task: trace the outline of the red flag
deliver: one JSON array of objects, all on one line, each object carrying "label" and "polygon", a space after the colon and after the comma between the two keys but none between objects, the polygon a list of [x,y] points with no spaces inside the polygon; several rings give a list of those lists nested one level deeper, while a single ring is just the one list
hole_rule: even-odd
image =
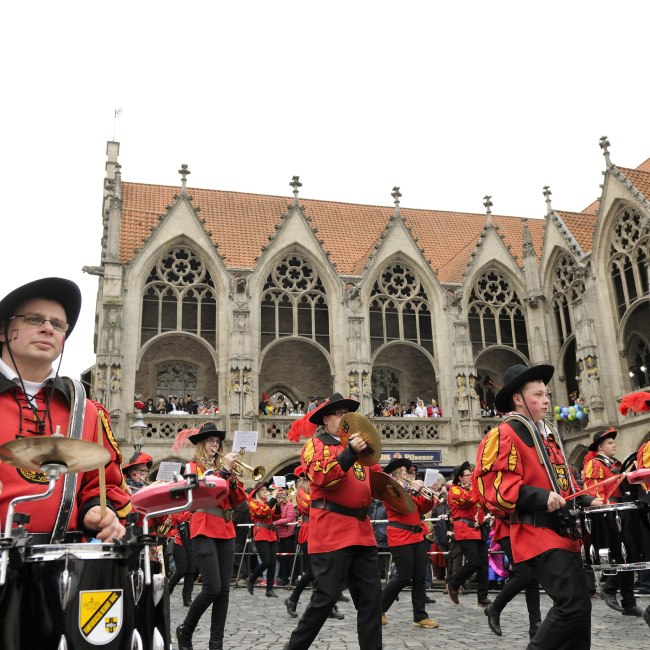
[{"label": "red flag", "polygon": [[268,394],[266,394],[263,390],[262,392],[262,397],[264,401],[266,401],[270,399]]}]

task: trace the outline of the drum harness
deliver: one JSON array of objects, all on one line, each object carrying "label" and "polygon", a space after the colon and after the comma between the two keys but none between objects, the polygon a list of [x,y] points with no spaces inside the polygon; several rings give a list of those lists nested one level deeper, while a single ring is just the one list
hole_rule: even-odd
[{"label": "drum harness", "polygon": [[[61,501],[50,541],[54,544],[63,542],[72,511],[76,495],[77,473],[66,473],[64,477]],[[75,379],[65,377],[64,380],[70,392],[71,405],[68,432],[68,438],[82,439],[86,396],[84,386]]]},{"label": "drum harness", "polygon": [[[513,512],[510,516],[511,523],[523,523],[555,529],[560,535],[576,540],[581,539],[582,533],[577,510],[564,506],[553,513],[542,512],[524,513]],[[504,422],[509,424],[524,442],[522,427],[530,434],[540,462],[544,467],[552,487],[556,493],[561,494],[560,488],[542,439],[542,435],[535,423],[531,424],[530,420],[521,414],[513,413],[508,416]],[[560,436],[551,430],[565,461],[565,465],[568,473],[570,469],[566,464],[566,457]],[[571,486],[571,478],[567,477]]]}]

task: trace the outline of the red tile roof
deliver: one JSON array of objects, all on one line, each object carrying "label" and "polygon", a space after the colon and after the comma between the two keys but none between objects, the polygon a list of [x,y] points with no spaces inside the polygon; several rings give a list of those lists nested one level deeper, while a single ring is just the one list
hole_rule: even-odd
[{"label": "red tile roof", "polygon": [[646,198],[650,199],[650,171],[643,171],[639,169],[630,169],[618,167],[618,170],[623,173]]},{"label": "red tile roof", "polygon": [[[274,236],[282,215],[287,213],[292,200],[288,197],[188,188],[194,208],[200,208],[199,218],[205,220],[205,227],[229,268],[253,268],[270,236]],[[373,253],[373,249],[394,213],[394,207],[352,204],[300,198],[300,202],[323,244],[340,275],[360,275]],[[460,213],[402,208],[401,214],[433,268],[442,283],[459,283],[486,222],[485,214]],[[127,264],[143,244],[180,191],[177,187],[122,182],[122,223],[120,249],[120,260]],[[493,220],[518,263],[522,265],[523,233],[523,220],[518,217],[494,216]],[[541,252],[545,220],[530,218],[528,222],[536,254]]]}]

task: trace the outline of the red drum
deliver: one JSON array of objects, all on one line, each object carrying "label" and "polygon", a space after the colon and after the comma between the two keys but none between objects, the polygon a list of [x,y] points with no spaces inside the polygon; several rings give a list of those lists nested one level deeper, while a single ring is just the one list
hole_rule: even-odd
[{"label": "red drum", "polygon": [[132,545],[82,543],[72,544],[26,546],[12,549],[6,583],[0,590],[0,648],[37,648],[41,650],[83,650],[101,647],[107,650],[165,650],[161,640],[167,632],[156,632],[155,623],[139,614],[143,607],[137,604],[146,594],[138,577],[141,549]]},{"label": "red drum", "polygon": [[[131,497],[131,504],[134,510],[142,514],[158,513],[181,505],[187,500],[187,490],[182,489],[186,486],[185,480],[180,480],[146,486],[142,488]],[[200,479],[197,487],[190,488],[193,500],[189,510],[193,511],[199,508],[217,507],[217,502],[228,492],[228,483],[220,477],[211,475]]]},{"label": "red drum", "polygon": [[595,571],[613,572],[650,569],[650,517],[648,504],[640,502],[623,502],[583,508],[581,514],[584,546],[582,550],[585,567]]}]

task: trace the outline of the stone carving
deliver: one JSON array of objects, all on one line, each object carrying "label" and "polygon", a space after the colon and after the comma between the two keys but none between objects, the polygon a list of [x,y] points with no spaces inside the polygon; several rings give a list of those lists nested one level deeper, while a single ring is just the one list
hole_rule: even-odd
[{"label": "stone carving", "polygon": [[119,393],[121,390],[121,367],[113,365],[111,368],[110,389],[111,393]]},{"label": "stone carving", "polygon": [[372,388],[371,383],[370,376],[369,372],[364,370],[361,375],[363,395],[370,398],[372,397]]},{"label": "stone carving", "polygon": [[455,396],[460,420],[469,420],[469,402],[468,398],[469,394],[466,377],[463,373],[456,376],[457,386]]},{"label": "stone carving", "polygon": [[349,389],[348,393],[350,397],[354,399],[358,399],[359,395],[358,376],[358,372],[350,372],[348,376],[348,383]]}]

